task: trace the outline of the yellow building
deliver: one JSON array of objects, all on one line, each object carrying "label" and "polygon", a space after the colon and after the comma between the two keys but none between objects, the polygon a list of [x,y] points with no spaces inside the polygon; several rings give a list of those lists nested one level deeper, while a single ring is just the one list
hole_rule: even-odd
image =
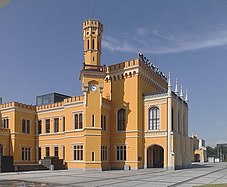
[{"label": "yellow building", "polygon": [[15,164],[20,164],[37,163],[45,157],[52,156],[57,156],[65,162],[67,168],[77,168],[87,170],[132,169],[159,167],[163,167],[169,169],[182,168],[186,168],[190,166],[192,158],[192,139],[188,137],[188,106],[187,95],[183,97],[182,86],[179,95],[177,87],[173,93],[169,74],[168,82],[165,75],[160,71],[140,53],[138,58],[117,64],[106,66],[101,64],[101,51],[103,26],[98,20],[88,20],[83,22],[84,58],[84,64],[80,74],[80,78],[82,85],[82,95],[73,97],[66,98],[62,101],[56,103],[36,106],[32,106],[14,102],[3,104],[0,105],[1,120],[0,142],[3,146],[3,155],[13,155]]}]

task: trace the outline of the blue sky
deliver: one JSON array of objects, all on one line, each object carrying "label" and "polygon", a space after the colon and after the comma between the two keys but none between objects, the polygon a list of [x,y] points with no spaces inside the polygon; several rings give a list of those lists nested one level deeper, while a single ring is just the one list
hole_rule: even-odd
[{"label": "blue sky", "polygon": [[[212,1],[206,0],[173,0],[169,1],[165,0],[94,0],[94,18],[100,20],[104,25],[102,56],[102,63],[107,65],[129,60],[137,57],[137,52],[141,52],[158,66],[166,74],[171,71],[173,86],[176,78],[178,78],[178,82],[183,84],[183,88],[188,89],[189,99],[189,132],[198,134],[199,138],[205,138],[207,145],[213,146],[217,143],[227,143],[227,121],[225,117],[227,113],[227,16],[227,1],[223,0]],[[82,66],[83,60],[82,21],[92,17],[92,0],[0,0],[0,95],[4,102],[16,101],[34,105],[36,96],[52,92],[58,92],[70,95],[81,95],[81,85],[79,79],[79,72]]]}]

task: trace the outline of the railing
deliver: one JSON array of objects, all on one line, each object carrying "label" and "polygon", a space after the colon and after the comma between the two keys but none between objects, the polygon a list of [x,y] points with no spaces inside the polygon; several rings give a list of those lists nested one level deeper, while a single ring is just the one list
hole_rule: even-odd
[{"label": "railing", "polygon": [[106,65],[102,66],[92,65],[90,65],[83,63],[83,70],[96,71],[102,72],[106,72],[107,68]]}]

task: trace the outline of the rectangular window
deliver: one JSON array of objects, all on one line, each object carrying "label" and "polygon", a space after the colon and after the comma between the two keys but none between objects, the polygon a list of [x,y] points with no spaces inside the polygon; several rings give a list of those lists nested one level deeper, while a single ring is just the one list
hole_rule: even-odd
[{"label": "rectangular window", "polygon": [[42,134],[42,120],[38,120],[38,134]]},{"label": "rectangular window", "polygon": [[92,161],[95,161],[95,154],[96,153],[92,152]]},{"label": "rectangular window", "polygon": [[26,130],[28,132],[26,133],[30,133],[30,120],[25,121],[27,122]]},{"label": "rectangular window", "polygon": [[62,158],[65,159],[65,146],[63,146],[62,149]]},{"label": "rectangular window", "polygon": [[62,120],[62,128],[63,128],[62,130],[64,133],[65,129],[65,117],[63,117]]},{"label": "rectangular window", "polygon": [[108,157],[107,154],[108,156],[107,147],[108,146],[101,146],[101,161],[107,161]]},{"label": "rectangular window", "polygon": [[103,115],[101,115],[101,128],[103,131]]},{"label": "rectangular window", "polygon": [[117,150],[116,154],[118,162],[119,161],[126,161],[126,146],[117,146]]},{"label": "rectangular window", "polygon": [[42,152],[41,151],[41,147],[39,147],[38,150],[38,160],[41,160],[41,156]]},{"label": "rectangular window", "polygon": [[3,156],[4,155],[3,151],[4,149],[2,144],[0,144],[0,156]]},{"label": "rectangular window", "polygon": [[21,156],[22,160],[25,161],[30,161],[31,159],[31,154],[30,147],[22,147],[21,152],[22,155]]},{"label": "rectangular window", "polygon": [[54,132],[59,132],[59,118],[54,118]]},{"label": "rectangular window", "polygon": [[22,119],[22,132],[24,133],[28,133],[29,135],[30,131],[30,120],[28,120]]},{"label": "rectangular window", "polygon": [[46,148],[45,152],[46,150],[46,157],[49,157],[50,155],[50,147],[46,147],[45,150]]},{"label": "rectangular window", "polygon": [[74,160],[79,161],[83,160],[83,145],[75,145],[74,148]]},{"label": "rectangular window", "polygon": [[54,147],[54,156],[58,157],[59,153],[59,148],[58,147]]},{"label": "rectangular window", "polygon": [[50,133],[50,119],[46,119],[45,122],[46,129],[46,133]]},{"label": "rectangular window", "polygon": [[26,131],[26,120],[24,119],[22,119],[22,132],[25,133]]},{"label": "rectangular window", "polygon": [[105,115],[101,115],[101,126],[102,130],[106,130],[106,116]]},{"label": "rectangular window", "polygon": [[106,130],[106,116],[104,114],[103,118],[104,122],[103,120],[103,130]]},{"label": "rectangular window", "polygon": [[92,118],[92,127],[96,126],[95,125],[95,117],[93,113]]}]

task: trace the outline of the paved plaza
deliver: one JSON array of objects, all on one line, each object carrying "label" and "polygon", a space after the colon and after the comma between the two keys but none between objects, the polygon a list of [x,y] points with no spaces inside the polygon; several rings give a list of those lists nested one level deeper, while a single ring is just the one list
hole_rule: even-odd
[{"label": "paved plaza", "polygon": [[193,164],[193,167],[190,169],[185,169],[173,171],[169,171],[162,169],[146,169],[130,171],[116,170],[112,171],[94,172],[93,171],[87,172],[78,171],[72,170],[50,171],[39,171],[12,173],[0,173],[0,187],[15,186],[13,187],[25,186],[29,186],[34,187],[39,186],[46,187],[44,186],[53,187],[72,187],[87,186],[91,187],[96,186],[139,186],[143,187],[148,186],[192,186],[196,186],[206,184],[220,184],[227,183],[227,163],[207,163],[203,164]]}]

